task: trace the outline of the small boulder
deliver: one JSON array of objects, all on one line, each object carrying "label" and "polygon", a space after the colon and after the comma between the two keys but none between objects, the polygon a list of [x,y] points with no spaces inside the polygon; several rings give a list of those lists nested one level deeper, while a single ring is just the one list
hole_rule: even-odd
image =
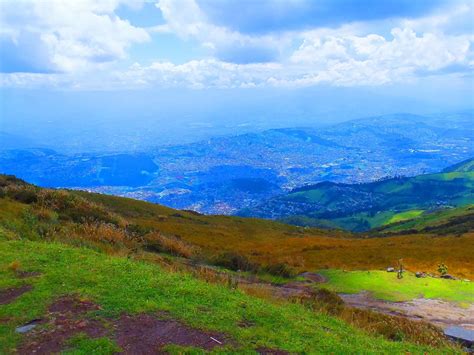
[{"label": "small boulder", "polygon": [[442,277],[440,278],[446,279],[455,280],[457,279],[453,276],[449,274],[445,274],[440,276]]},{"label": "small boulder", "polygon": [[387,267],[386,271],[389,272],[395,272],[395,268],[393,267]]},{"label": "small boulder", "polygon": [[40,319],[35,319],[27,323],[22,326],[16,328],[15,331],[16,332],[22,334],[26,333],[34,329],[42,320]]},{"label": "small boulder", "polygon": [[415,275],[417,278],[426,278],[427,276],[428,275],[424,272],[416,272]]}]

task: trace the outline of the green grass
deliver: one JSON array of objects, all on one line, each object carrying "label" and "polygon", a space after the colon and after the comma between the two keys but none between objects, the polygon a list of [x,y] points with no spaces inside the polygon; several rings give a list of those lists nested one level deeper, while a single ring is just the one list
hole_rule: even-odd
[{"label": "green grass", "polygon": [[[247,352],[259,347],[283,349],[291,352],[346,353],[446,353],[446,349],[435,349],[404,342],[391,342],[378,337],[373,337],[351,327],[342,321],[326,315],[313,312],[299,304],[274,304],[267,301],[249,296],[238,290],[232,290],[222,285],[209,284],[184,273],[170,273],[153,264],[97,253],[89,249],[69,247],[62,244],[30,241],[9,241],[0,239],[0,288],[16,286],[30,282],[34,288],[10,304],[0,307],[0,319],[10,319],[0,323],[0,336],[1,352],[10,353],[21,340],[22,336],[14,332],[15,327],[43,315],[48,305],[58,296],[72,293],[92,300],[101,306],[98,316],[117,317],[124,312],[130,313],[166,311],[173,317],[198,328],[223,332],[231,336],[240,346],[240,350]],[[107,353],[116,346],[107,339],[90,339],[79,337],[71,340],[72,352],[77,354],[86,353],[92,349],[99,353]],[[40,271],[41,276],[30,279],[17,279],[7,266],[14,261],[19,261],[24,271]],[[243,320],[250,321],[256,325],[243,329],[237,325]]]},{"label": "green grass", "polygon": [[362,291],[367,291],[371,293],[377,298],[392,301],[404,301],[421,297],[433,299],[439,299],[462,303],[474,303],[474,283],[455,280],[448,280],[436,278],[417,278],[413,273],[405,272],[403,279],[397,279],[396,273],[389,273],[385,271],[351,271],[347,272],[339,270],[323,270],[320,272],[328,278],[328,288],[337,292],[346,293],[358,293]]},{"label": "green grass", "polygon": [[422,210],[411,210],[399,213],[398,213],[394,215],[387,221],[383,224],[387,224],[394,223],[406,220],[415,218],[421,215],[424,211]]},{"label": "green grass", "polygon": [[65,355],[78,355],[101,354],[115,354],[123,350],[116,344],[111,339],[104,337],[93,339],[84,334],[80,334],[77,336],[75,336],[67,342],[68,349],[62,353]]},{"label": "green grass", "polygon": [[386,232],[392,231],[393,232],[408,230],[422,230],[425,228],[434,228],[438,226],[441,227],[453,221],[459,221],[463,219],[469,220],[469,216],[472,216],[474,212],[474,205],[471,204],[466,206],[454,208],[450,208],[429,212],[421,213],[413,217],[398,221],[398,223],[391,225],[390,224],[384,225],[383,231]]}]

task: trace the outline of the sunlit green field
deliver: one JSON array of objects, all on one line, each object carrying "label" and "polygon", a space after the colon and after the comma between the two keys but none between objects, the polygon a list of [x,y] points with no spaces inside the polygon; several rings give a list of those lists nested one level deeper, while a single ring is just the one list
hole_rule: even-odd
[{"label": "sunlit green field", "polygon": [[328,278],[328,288],[341,293],[357,293],[363,291],[368,291],[376,298],[393,301],[404,301],[416,298],[422,298],[438,299],[462,303],[474,303],[474,283],[458,280],[449,280],[429,277],[425,278],[417,278],[412,272],[405,272],[403,279],[398,279],[396,273],[376,270],[372,271],[353,271],[331,270],[323,270],[319,272]]}]

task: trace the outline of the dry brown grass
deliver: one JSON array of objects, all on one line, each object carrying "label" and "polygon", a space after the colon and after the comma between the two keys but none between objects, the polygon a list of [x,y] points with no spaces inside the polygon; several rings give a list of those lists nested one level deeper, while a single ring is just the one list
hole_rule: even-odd
[{"label": "dry brown grass", "polygon": [[431,324],[421,321],[417,321],[398,316],[384,314],[368,310],[350,307],[345,305],[343,300],[334,292],[324,289],[316,289],[311,294],[293,298],[292,302],[300,303],[317,312],[325,313],[339,318],[350,324],[356,328],[364,331],[372,335],[380,336],[393,341],[407,341],[422,345],[427,345],[437,347],[449,347],[453,345],[444,337],[442,330]]},{"label": "dry brown grass", "polygon": [[15,273],[19,271],[21,268],[21,263],[18,261],[16,260],[12,262],[8,265],[8,270],[9,270]]},{"label": "dry brown grass", "polygon": [[179,235],[181,240],[201,248],[202,252],[212,256],[229,251],[246,256],[253,262],[262,265],[283,262],[293,266],[297,271],[333,268],[355,270],[383,269],[390,265],[394,265],[399,259],[404,259],[407,270],[418,271],[435,272],[438,264],[442,262],[449,265],[451,274],[464,278],[474,279],[474,260],[470,252],[474,249],[474,233],[468,233],[458,237],[450,235],[440,236],[421,234],[364,239],[345,232],[308,229],[262,220],[221,216],[200,216],[184,211],[178,211],[140,201],[109,196],[80,193],[82,196],[104,205],[115,213],[129,219],[131,223],[158,230],[167,235]]},{"label": "dry brown grass", "polygon": [[416,321],[401,317],[383,314],[368,310],[359,309],[348,307],[344,307],[341,313],[337,314],[337,316],[358,329],[362,329],[370,334],[381,335],[390,340],[399,341],[408,341],[417,344],[435,346],[433,347],[447,346],[451,345],[444,336],[442,330],[428,323],[420,321]]},{"label": "dry brown grass", "polygon": [[177,237],[165,235],[159,232],[152,232],[144,236],[145,244],[147,249],[162,252],[168,253],[172,255],[181,257],[190,258],[196,254],[198,250],[196,247],[185,241]]}]

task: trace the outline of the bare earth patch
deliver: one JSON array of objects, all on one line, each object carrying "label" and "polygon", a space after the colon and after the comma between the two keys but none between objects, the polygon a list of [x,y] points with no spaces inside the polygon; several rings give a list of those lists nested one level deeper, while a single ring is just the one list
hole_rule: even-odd
[{"label": "bare earth patch", "polygon": [[24,286],[2,290],[0,290],[0,305],[8,304],[12,302],[19,297],[33,288],[31,285],[24,285]]},{"label": "bare earth patch", "polygon": [[461,326],[468,329],[474,329],[474,305],[471,305],[467,308],[462,308],[452,303],[440,300],[420,298],[405,302],[392,302],[374,299],[368,292],[362,292],[357,294],[340,294],[341,298],[349,305],[358,308],[367,309],[391,315],[403,316],[410,319],[417,320],[422,320],[433,324],[443,328],[454,325]]},{"label": "bare earth patch", "polygon": [[40,272],[32,271],[16,271],[15,273],[16,277],[22,279],[34,277],[40,276],[41,274]]},{"label": "bare earth patch", "polygon": [[258,354],[265,355],[288,355],[289,353],[283,350],[274,349],[264,348],[259,348],[256,350]]},{"label": "bare earth patch", "polygon": [[60,352],[64,347],[64,343],[75,334],[84,333],[93,338],[101,337],[108,333],[102,322],[98,320],[85,318],[86,313],[91,311],[98,310],[98,306],[88,301],[83,301],[71,296],[66,296],[59,299],[51,305],[45,318],[44,322],[47,326],[34,332],[26,338],[25,342],[18,350],[18,354],[48,354]]},{"label": "bare earth patch", "polygon": [[158,352],[165,346],[171,344],[183,346],[191,346],[200,348],[210,350],[218,346],[229,344],[224,335],[219,333],[210,333],[187,326],[175,320],[167,319],[160,319],[150,315],[145,314],[133,315],[135,316],[126,315],[122,316],[118,321],[116,325],[116,339],[119,346],[123,349],[125,353],[134,354],[145,354]]},{"label": "bare earth patch", "polygon": [[173,319],[167,318],[163,319],[149,314],[123,315],[118,319],[102,319],[86,317],[88,313],[99,310],[100,306],[86,300],[82,300],[74,296],[65,296],[58,299],[49,306],[48,312],[40,322],[43,326],[32,331],[25,336],[24,341],[18,350],[18,354],[46,354],[57,353],[64,350],[68,339],[80,333],[85,333],[89,338],[108,337],[115,340],[125,354],[148,354],[159,353],[164,346],[172,344],[183,346],[191,346],[207,350],[222,346],[234,344],[227,337],[220,333],[214,332],[208,332],[193,328]]}]

